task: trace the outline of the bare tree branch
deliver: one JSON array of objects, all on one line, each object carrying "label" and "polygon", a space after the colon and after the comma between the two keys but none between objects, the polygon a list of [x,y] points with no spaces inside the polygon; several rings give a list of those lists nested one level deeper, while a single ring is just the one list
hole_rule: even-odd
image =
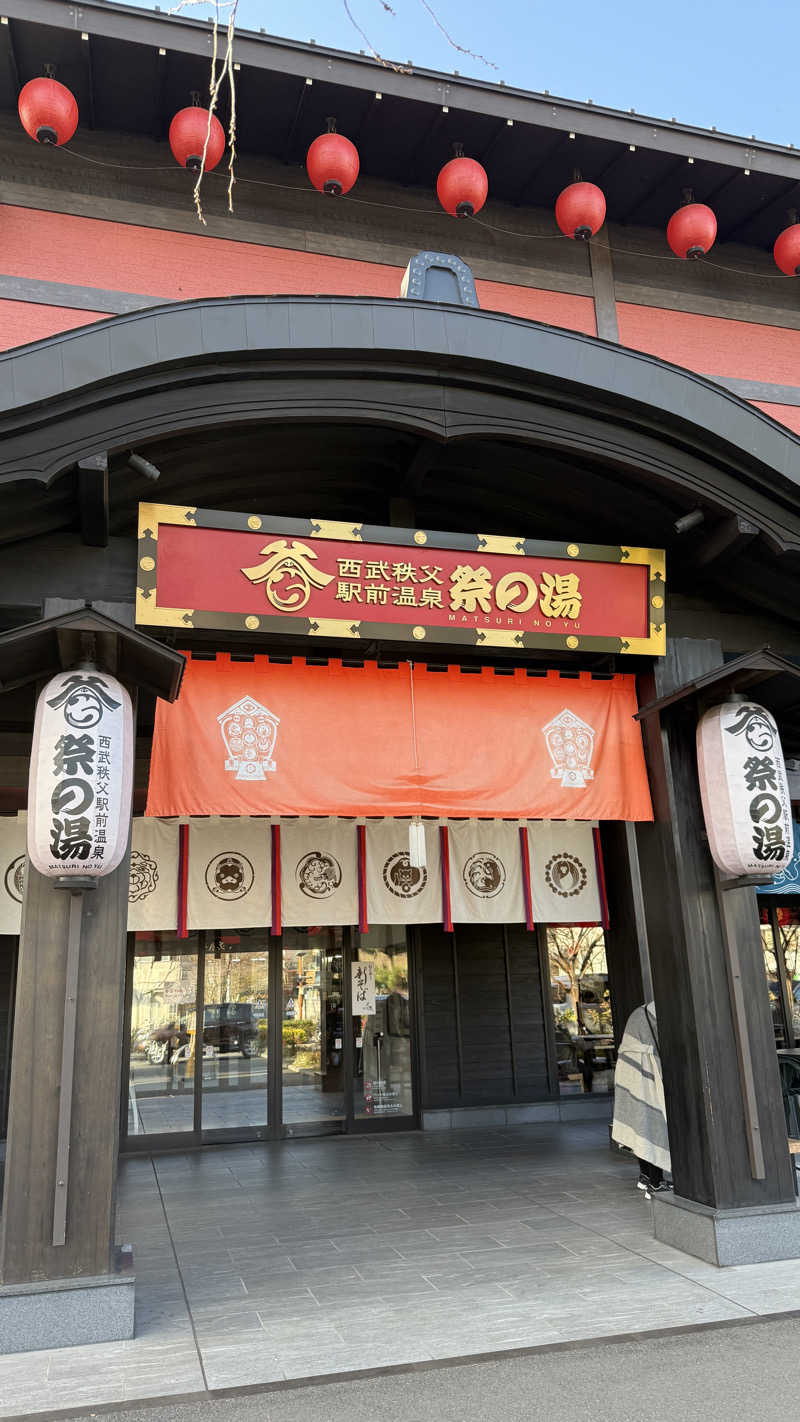
[{"label": "bare tree branch", "polygon": [[[428,0],[419,0],[431,17],[436,26],[444,36],[450,46],[458,52],[474,59],[497,71],[498,66],[481,54],[461,45],[454,40],[440,20]],[[386,4],[384,8],[389,8]]]},{"label": "bare tree branch", "polygon": [[[459,53],[472,58],[495,70],[499,67],[484,56],[459,43],[453,38],[440,19],[429,0],[419,0],[435,25],[450,46]],[[381,65],[399,73],[412,73],[411,65],[404,66],[385,59],[375,48],[368,35],[353,14],[349,0],[342,0],[343,7],[350,22],[367,46],[374,59]],[[384,11],[396,18],[397,12],[387,0],[378,0]]]},{"label": "bare tree branch", "polygon": [[[410,74],[413,70],[408,66],[403,66],[386,59],[375,49],[368,36],[361,26],[356,20],[350,7],[349,0],[342,0],[344,10],[350,22],[367,46],[371,54],[378,64],[395,72]],[[385,1],[381,0],[384,9],[395,17],[396,13]]]}]

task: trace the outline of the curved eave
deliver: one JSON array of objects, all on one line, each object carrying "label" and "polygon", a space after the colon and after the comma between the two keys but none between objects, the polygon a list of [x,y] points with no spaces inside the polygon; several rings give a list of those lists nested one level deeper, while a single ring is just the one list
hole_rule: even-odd
[{"label": "curved eave", "polygon": [[[800,548],[800,438],[739,397],[699,375],[615,343],[499,313],[408,300],[353,297],[240,296],[165,304],[70,330],[0,355],[0,485],[29,480],[46,485],[79,457],[186,428],[232,421],[237,416],[224,399],[237,379],[248,391],[246,419],[286,419],[289,407],[274,398],[275,382],[296,380],[307,391],[308,402],[292,405],[296,417],[311,418],[319,382],[336,376],[345,395],[342,418],[405,423],[444,440],[499,430],[535,444],[538,428],[546,439],[570,411],[575,452],[588,448],[611,459],[647,462],[701,497],[719,494],[721,504],[752,516],[779,548]],[[395,382],[395,403],[369,393],[386,380]],[[400,410],[399,390],[413,379],[417,399]],[[154,396],[170,390],[169,416]],[[472,391],[473,399],[449,398],[447,391]],[[419,409],[419,389],[428,386],[432,395]]]}]

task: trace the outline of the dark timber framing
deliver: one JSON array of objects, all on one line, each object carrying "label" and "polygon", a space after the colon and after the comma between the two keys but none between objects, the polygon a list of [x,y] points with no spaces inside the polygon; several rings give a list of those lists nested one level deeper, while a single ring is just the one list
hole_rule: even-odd
[{"label": "dark timber framing", "polygon": [[605,452],[619,467],[657,472],[660,478],[753,522],[778,550],[800,550],[800,513],[794,506],[800,481],[800,438],[712,382],[653,357],[587,336],[499,314],[377,298],[235,297],[176,303],[68,331],[0,357],[0,486],[25,480],[46,484],[81,458],[190,428],[200,420],[208,429],[249,419],[330,418],[393,424],[439,440],[504,434],[584,455]]}]

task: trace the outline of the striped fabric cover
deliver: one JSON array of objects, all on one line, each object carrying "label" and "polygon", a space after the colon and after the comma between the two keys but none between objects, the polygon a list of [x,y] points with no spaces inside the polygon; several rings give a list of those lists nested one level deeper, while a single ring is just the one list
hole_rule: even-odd
[{"label": "striped fabric cover", "polygon": [[615,1073],[615,1094],[612,1139],[627,1147],[639,1158],[670,1172],[671,1166],[661,1066],[655,1030],[655,1007],[652,1003],[635,1010],[629,1018],[620,1046]]}]

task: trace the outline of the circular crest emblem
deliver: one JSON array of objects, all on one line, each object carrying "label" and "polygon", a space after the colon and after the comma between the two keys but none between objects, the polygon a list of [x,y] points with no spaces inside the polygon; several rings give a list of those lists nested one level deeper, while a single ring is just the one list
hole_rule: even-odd
[{"label": "circular crest emblem", "polygon": [[490,899],[500,893],[506,883],[506,872],[502,861],[492,852],[481,851],[474,854],[467,859],[463,869],[463,878],[468,891],[481,899]]},{"label": "circular crest emblem", "polygon": [[298,886],[303,894],[315,900],[328,899],[342,883],[342,872],[340,864],[333,855],[320,851],[313,851],[306,854],[296,865],[296,877]]},{"label": "circular crest emblem", "polygon": [[24,876],[26,855],[23,853],[11,861],[5,870],[4,881],[5,890],[15,902],[21,903],[23,898],[24,884]]},{"label": "circular crest emblem", "polygon": [[132,850],[130,859],[129,902],[133,903],[142,901],[155,891],[159,877],[157,864],[154,859],[141,851]]},{"label": "circular crest emblem", "polygon": [[426,868],[416,868],[411,866],[408,851],[397,851],[385,861],[382,873],[384,883],[392,894],[402,899],[409,899],[420,893],[426,885],[428,876]]},{"label": "circular crest emblem", "polygon": [[252,864],[245,856],[236,852],[228,851],[218,855],[209,862],[205,874],[205,878],[208,889],[216,897],[224,901],[234,901],[242,898],[251,890],[254,880],[254,872]]},{"label": "circular crest emblem", "polygon": [[580,894],[587,885],[587,871],[581,860],[574,854],[562,850],[553,855],[545,864],[545,880],[548,886],[556,895],[566,898]]}]

